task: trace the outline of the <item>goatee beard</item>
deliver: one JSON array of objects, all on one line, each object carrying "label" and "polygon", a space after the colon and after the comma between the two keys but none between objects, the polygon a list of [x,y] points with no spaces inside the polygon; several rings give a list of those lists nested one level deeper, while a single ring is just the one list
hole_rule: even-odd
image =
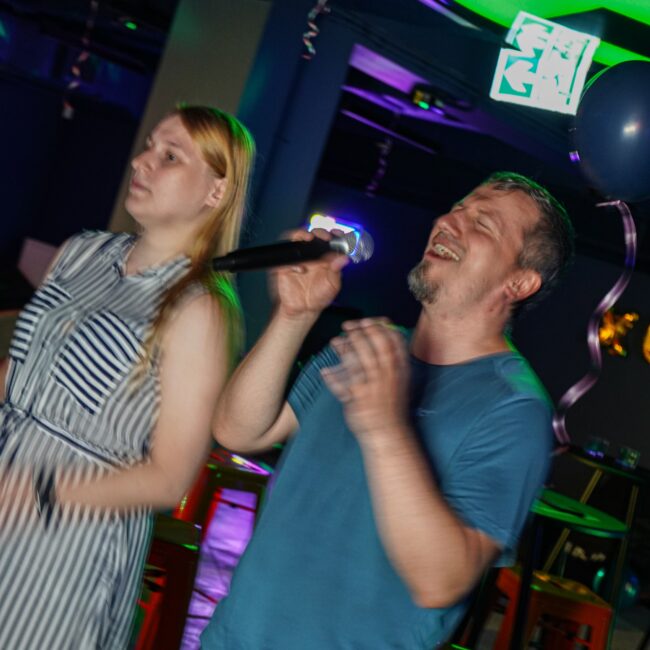
[{"label": "goatee beard", "polygon": [[423,260],[408,273],[408,286],[410,291],[416,300],[423,304],[430,304],[434,303],[438,292],[438,285],[427,281],[426,276],[426,272],[429,267],[429,261]]}]

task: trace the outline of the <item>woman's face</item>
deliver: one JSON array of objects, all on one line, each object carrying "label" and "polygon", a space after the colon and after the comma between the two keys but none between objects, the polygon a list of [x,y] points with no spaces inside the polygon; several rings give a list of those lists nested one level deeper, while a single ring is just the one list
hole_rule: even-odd
[{"label": "woman's face", "polygon": [[226,181],[218,178],[204,160],[198,147],[192,139],[178,115],[172,115],[159,122],[146,140],[145,150],[131,161],[132,173],[125,205],[127,210],[144,229],[159,228],[187,228],[194,231],[220,201]]}]

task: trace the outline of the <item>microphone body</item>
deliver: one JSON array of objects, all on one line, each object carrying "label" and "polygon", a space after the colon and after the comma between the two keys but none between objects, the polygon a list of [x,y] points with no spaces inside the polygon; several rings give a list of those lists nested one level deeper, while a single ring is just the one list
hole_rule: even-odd
[{"label": "microphone body", "polygon": [[373,246],[372,239],[368,233],[364,232],[357,236],[353,231],[340,237],[333,237],[330,242],[316,237],[309,241],[281,241],[273,244],[236,250],[224,256],[212,259],[211,265],[213,270],[236,272],[262,269],[272,267],[295,264],[318,259],[330,252],[336,252],[348,255],[355,262],[363,261],[371,257]]}]

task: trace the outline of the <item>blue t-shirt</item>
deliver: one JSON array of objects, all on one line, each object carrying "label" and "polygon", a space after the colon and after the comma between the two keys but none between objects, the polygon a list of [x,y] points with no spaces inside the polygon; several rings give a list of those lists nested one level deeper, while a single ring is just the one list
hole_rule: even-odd
[{"label": "blue t-shirt", "polygon": [[[341,405],[323,383],[318,370],[339,362],[330,347],[309,364],[290,393],[289,400],[301,427],[286,449],[276,472],[275,482],[253,536],[233,578],[230,593],[219,605],[201,640],[204,650],[429,650],[449,637],[465,609],[465,602],[441,610],[418,607],[387,557],[376,527],[360,447],[345,422]],[[515,353],[503,353],[452,366],[433,366],[411,358],[412,419],[438,485],[447,502],[467,525],[485,532],[504,549],[498,564],[509,564],[534,497],[546,476],[551,445],[551,410],[544,391],[527,363]]]}]

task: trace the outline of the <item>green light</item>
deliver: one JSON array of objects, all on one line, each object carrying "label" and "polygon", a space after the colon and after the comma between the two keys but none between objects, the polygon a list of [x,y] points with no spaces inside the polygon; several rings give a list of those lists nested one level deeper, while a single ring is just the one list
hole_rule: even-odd
[{"label": "green light", "polygon": [[9,41],[9,38],[8,33],[2,21],[0,21],[0,40],[4,40]]},{"label": "green light", "polygon": [[[510,27],[519,11],[525,11],[550,20],[561,20],[562,16],[572,15],[602,9],[606,9],[650,26],[650,3],[643,0],[483,0],[455,0],[461,5],[486,19],[505,27]],[[650,58],[602,40],[594,55],[593,61],[609,66],[628,60],[650,60]]]},{"label": "green light", "polygon": [[430,106],[427,102],[421,101],[419,101],[418,104],[419,107],[425,110],[427,110],[431,107]]},{"label": "green light", "polygon": [[127,29],[132,30],[134,31],[138,29],[138,25],[135,22],[131,21],[125,21],[123,24]]}]

